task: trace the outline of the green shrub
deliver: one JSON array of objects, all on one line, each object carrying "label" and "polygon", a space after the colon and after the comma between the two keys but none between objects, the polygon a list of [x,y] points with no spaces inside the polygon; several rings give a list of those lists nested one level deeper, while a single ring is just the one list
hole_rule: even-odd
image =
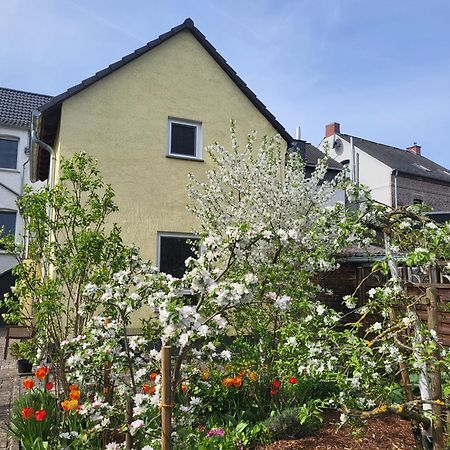
[{"label": "green shrub", "polygon": [[274,440],[283,439],[295,439],[312,435],[313,434],[320,429],[322,421],[320,415],[319,417],[315,414],[304,416],[300,419],[300,415],[301,411],[297,408],[290,408],[283,411],[278,416],[271,417],[264,422],[264,425],[268,430],[271,436]]}]

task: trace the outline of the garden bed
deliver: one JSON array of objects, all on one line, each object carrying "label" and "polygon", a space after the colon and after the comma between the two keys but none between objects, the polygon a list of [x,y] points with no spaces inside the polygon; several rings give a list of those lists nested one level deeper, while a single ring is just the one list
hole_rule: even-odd
[{"label": "garden bed", "polygon": [[328,413],[324,419],[324,426],[316,435],[297,440],[289,440],[279,441],[260,449],[261,450],[356,450],[408,450],[414,448],[414,440],[411,427],[410,422],[393,415],[383,415],[369,420],[366,427],[347,426],[337,429],[337,425],[339,418],[337,413]]}]

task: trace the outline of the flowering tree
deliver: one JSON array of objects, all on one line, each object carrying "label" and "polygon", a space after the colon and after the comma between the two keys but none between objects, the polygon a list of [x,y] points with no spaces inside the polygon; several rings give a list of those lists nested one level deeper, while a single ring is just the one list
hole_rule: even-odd
[{"label": "flowering tree", "polygon": [[[321,409],[330,405],[343,409],[342,421],[363,411],[382,412],[390,408],[399,413],[418,413],[417,422],[427,420],[414,406],[415,399],[399,395],[395,368],[399,365],[406,389],[410,375],[420,371],[419,360],[427,364],[436,348],[424,331],[422,341],[411,339],[409,331],[417,321],[399,278],[391,275],[387,285],[373,291],[368,304],[358,308],[353,297],[344,298],[349,314],[339,313],[316,299],[328,294],[317,282],[319,274],[339,267],[338,256],[349,244],[365,245],[379,241],[380,230],[385,233],[387,258],[374,269],[394,272],[400,254],[402,264],[420,265],[449,255],[441,250],[448,241],[448,228],[434,226],[410,210],[392,211],[368,199],[365,191],[352,184],[343,174],[330,181],[325,180],[326,160],[320,161],[314,173],[308,178],[300,155],[283,151],[279,138],[263,138],[259,148],[253,132],[241,150],[232,125],[230,151],[216,144],[207,149],[215,164],[204,182],[191,178],[189,187],[190,207],[200,225],[196,257],[186,261],[186,273],[179,279],[163,273],[118,244],[121,264],[111,264],[101,277],[85,276],[79,286],[76,312],[82,325],[57,342],[69,382],[80,385],[80,390],[65,388],[63,431],[59,443],[76,448],[102,441],[106,448],[158,447],[160,391],[159,346],[172,345],[175,362],[172,383],[175,402],[176,448],[217,448],[219,441],[227,448],[245,445],[249,433],[261,438],[272,425],[257,424],[271,415],[295,418],[318,417]],[[135,312],[143,313],[143,336],[128,336],[126,331]],[[350,201],[359,202],[359,209],[332,202],[337,189],[344,189]],[[364,318],[375,313],[376,321],[367,329]],[[235,429],[232,441],[226,441],[229,427]],[[433,347],[423,346],[426,337]],[[349,324],[355,313],[361,317]]]},{"label": "flowering tree", "polygon": [[[206,399],[214,397],[214,376],[223,387],[240,388],[251,382],[264,386],[256,393],[250,384],[248,389],[261,397],[258,414],[264,414],[264,401],[270,402],[275,409],[286,408],[290,400],[278,377],[295,389],[299,373],[309,378],[320,377],[350,387],[364,377],[362,372],[356,376],[343,373],[337,380],[337,370],[354,350],[350,343],[362,343],[355,332],[340,333],[337,328],[341,316],[315,300],[321,290],[315,279],[316,274],[338,267],[335,255],[351,241],[366,239],[371,234],[360,223],[360,216],[350,212],[340,203],[331,203],[337,188],[346,189],[349,182],[343,174],[330,181],[324,180],[327,162],[321,160],[311,177],[306,177],[301,155],[286,153],[281,147],[279,138],[263,138],[260,149],[256,147],[256,133],[249,134],[245,148],[241,151],[232,126],[232,147],[229,152],[217,144],[207,148],[216,166],[208,173],[206,182],[191,181],[188,191],[192,201],[191,209],[201,223],[199,249],[196,257],[186,261],[186,272],[180,280],[166,275],[135,257],[131,258],[126,269],[115,274],[106,285],[86,284],[80,309],[81,316],[94,314],[90,305],[103,304],[101,315],[93,317],[84,333],[63,343],[72,380],[80,382],[89,391],[93,402],[106,402],[111,408],[112,398],[93,394],[109,389],[104,383],[106,366],[109,383],[121,396],[113,398],[118,411],[132,409],[128,424],[139,422],[139,430],[129,429],[135,440],[149,440],[159,404],[159,376],[148,378],[158,367],[157,341],[174,346],[176,357],[172,386],[180,413],[190,411],[189,415],[176,416],[176,424],[186,427],[193,424],[209,409]],[[146,320],[145,337],[126,337],[125,331],[131,313],[145,305],[153,311]],[[248,417],[257,412],[248,405]],[[336,356],[336,348],[347,349]],[[363,345],[364,358],[369,358]]]},{"label": "flowering tree", "polygon": [[[384,234],[385,258],[373,269],[382,271],[389,278],[384,286],[371,289],[369,301],[361,311],[363,315],[374,314],[380,319],[370,327],[371,339],[368,345],[382,354],[395,355],[404,388],[404,404],[394,407],[394,411],[401,413],[409,411],[416,429],[416,445],[422,449],[421,427],[432,438],[434,450],[444,448],[443,436],[442,406],[449,407],[443,401],[443,397],[449,388],[448,356],[438,337],[437,322],[430,329],[430,318],[428,327],[420,321],[416,308],[417,304],[424,303],[425,290],[421,298],[408,295],[407,285],[412,283],[401,275],[401,267],[420,273],[430,275],[435,269],[450,273],[450,263],[445,264],[450,258],[450,223],[438,225],[422,214],[421,207],[413,206],[392,209],[370,201],[372,213],[370,220],[370,226],[377,228]],[[428,312],[429,316],[433,314],[433,306],[436,319],[440,306],[436,303],[437,297],[429,290],[426,302],[433,305]],[[412,379],[417,379],[420,392],[420,397],[415,396],[412,387]],[[384,369],[391,373],[395,368],[389,363]],[[432,422],[432,434],[427,430]],[[386,405],[378,411],[386,410]]]},{"label": "flowering tree", "polygon": [[[14,297],[5,299],[9,312],[6,317],[9,322],[30,325],[30,314],[35,333],[35,362],[50,358],[59,377],[66,387],[64,360],[61,356],[61,342],[72,336],[82,333],[89,315],[80,315],[84,285],[89,282],[103,283],[119,270],[133,251],[122,243],[119,229],[116,225],[106,226],[107,219],[116,209],[112,187],[104,185],[95,161],[83,152],[61,162],[61,177],[53,189],[47,186],[35,192],[26,187],[24,195],[18,200],[18,207],[24,219],[29,240],[24,243],[16,244],[12,238],[3,238],[5,250],[15,256],[19,264],[13,269],[17,280],[13,289]],[[97,305],[91,305],[89,311],[94,311]],[[84,300],[83,305],[86,311],[86,305]]]}]

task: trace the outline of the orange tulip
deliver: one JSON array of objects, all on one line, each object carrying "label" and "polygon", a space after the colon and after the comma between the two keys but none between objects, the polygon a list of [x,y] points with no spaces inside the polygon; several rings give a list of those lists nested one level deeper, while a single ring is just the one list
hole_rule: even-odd
[{"label": "orange tulip", "polygon": [[242,384],[243,380],[241,376],[239,376],[233,379],[233,383],[234,387],[238,387],[237,388],[242,386]]},{"label": "orange tulip", "polygon": [[152,372],[149,376],[149,378],[153,381],[155,381],[158,375],[156,372]]},{"label": "orange tulip", "polygon": [[226,387],[230,387],[234,386],[234,378],[228,377],[227,377],[222,380],[222,385]]},{"label": "orange tulip", "polygon": [[47,367],[43,366],[41,367],[39,367],[35,372],[35,377],[39,379],[39,380],[43,380],[47,375],[49,371],[49,370]]},{"label": "orange tulip", "polygon": [[75,400],[79,400],[80,396],[80,391],[78,390],[72,390],[69,394],[70,399]]},{"label": "orange tulip", "polygon": [[149,384],[145,383],[142,388],[142,389],[144,393],[144,394],[148,394],[150,392],[151,388],[151,386]]},{"label": "orange tulip", "polygon": [[32,389],[34,387],[35,383],[32,379],[25,379],[23,382],[23,387],[28,390],[28,389]]},{"label": "orange tulip", "polygon": [[249,377],[252,382],[256,382],[257,380],[257,376],[256,372],[250,372]]},{"label": "orange tulip", "polygon": [[246,375],[246,371],[244,368],[239,374],[240,377],[244,378]]},{"label": "orange tulip", "polygon": [[66,400],[60,403],[64,411],[77,410],[79,409],[79,405],[78,400],[74,399],[70,399],[72,400]]},{"label": "orange tulip", "polygon": [[69,400],[63,400],[65,401],[61,402],[61,406],[64,411],[68,411],[69,409]]},{"label": "orange tulip", "polygon": [[78,410],[79,408],[79,404],[78,400],[74,399],[72,399],[68,401],[69,410]]},{"label": "orange tulip", "polygon": [[188,389],[188,387],[186,383],[182,383],[181,386],[181,391],[185,394],[187,393]]},{"label": "orange tulip", "polygon": [[79,389],[78,385],[72,384],[70,385],[69,386],[69,391],[75,390],[79,390]]}]

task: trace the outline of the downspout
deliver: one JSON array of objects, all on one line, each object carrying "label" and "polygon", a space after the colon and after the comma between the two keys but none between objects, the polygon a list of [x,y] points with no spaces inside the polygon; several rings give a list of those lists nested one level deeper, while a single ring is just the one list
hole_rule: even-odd
[{"label": "downspout", "polygon": [[[50,162],[48,180],[48,185],[50,189],[53,189],[55,182],[55,173],[56,159],[55,150],[51,146],[40,139],[38,133],[40,129],[42,119],[40,111],[35,110],[32,112],[31,135],[31,157],[35,159],[38,157],[38,151],[40,147],[47,151],[50,155]],[[45,262],[42,263],[42,279],[47,275],[47,270]],[[47,215],[51,220],[52,214],[52,209],[50,204],[47,209]],[[37,177],[33,175],[34,181],[37,181]],[[28,242],[26,242],[26,246],[28,249]],[[36,159],[34,167],[36,168]],[[49,237],[50,241],[52,238],[50,235]]]},{"label": "downspout", "polygon": [[355,150],[353,141],[353,137],[351,135],[350,139],[351,149],[351,173],[352,181],[355,182],[356,182],[356,169],[355,164],[356,166],[355,155]]},{"label": "downspout", "polygon": [[[24,219],[25,236],[24,237],[24,259],[28,259],[29,241],[29,232]],[[21,185],[21,190],[20,195],[22,198],[23,192],[24,194],[25,176],[25,167],[30,161],[30,157],[28,157],[26,161],[23,164],[22,168]],[[30,153],[30,141],[28,146],[28,150]],[[30,135],[29,142],[30,140],[31,142],[31,133]]]},{"label": "downspout", "polygon": [[394,172],[394,208],[397,208],[398,206],[398,184],[397,180],[398,172],[397,168]]},{"label": "downspout", "polygon": [[36,159],[38,147],[41,147],[45,150],[50,154],[50,162],[48,183],[51,190],[54,186],[55,178],[54,170],[56,163],[56,159],[55,150],[48,144],[43,141],[39,138],[38,130],[40,129],[41,123],[41,112],[34,110],[32,113],[31,136],[31,144],[32,148],[31,153]]}]

